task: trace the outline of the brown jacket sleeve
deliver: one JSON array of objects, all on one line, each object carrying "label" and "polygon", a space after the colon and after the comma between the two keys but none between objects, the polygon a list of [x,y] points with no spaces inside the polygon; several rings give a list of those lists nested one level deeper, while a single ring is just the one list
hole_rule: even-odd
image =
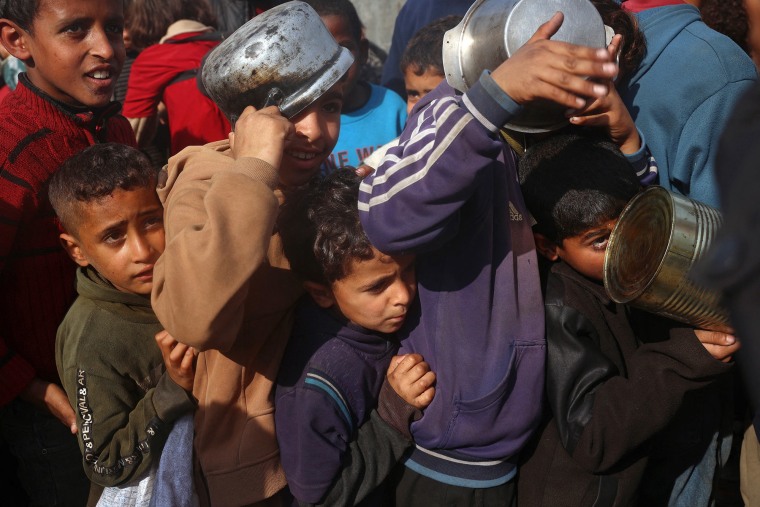
[{"label": "brown jacket sleeve", "polygon": [[274,190],[278,180],[275,168],[257,158],[232,159],[227,140],[201,147],[187,148],[170,160],[166,170],[167,180],[164,185],[159,184],[159,195],[165,207],[166,250],[155,266],[152,305],[161,323],[176,339],[200,350],[211,349],[227,350],[233,346],[243,320],[245,301],[249,294],[252,275],[265,263],[279,204]]}]

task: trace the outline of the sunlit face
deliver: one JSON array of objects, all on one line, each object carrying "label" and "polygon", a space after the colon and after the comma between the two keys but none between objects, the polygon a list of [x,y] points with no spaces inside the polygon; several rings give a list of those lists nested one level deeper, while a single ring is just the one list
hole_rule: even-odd
[{"label": "sunlit face", "polygon": [[412,109],[417,102],[437,87],[445,77],[439,73],[429,68],[421,75],[417,75],[410,65],[404,72],[404,78],[407,97],[407,114],[410,114]]},{"label": "sunlit face", "polygon": [[344,92],[347,98],[354,89],[359,77],[361,68],[367,60],[368,54],[368,41],[364,38],[356,39],[347,20],[343,16],[335,15],[327,15],[321,17],[323,22],[333,37],[339,45],[349,50],[354,58],[353,63],[347,72],[343,80],[344,86]]},{"label": "sunlit face", "polygon": [[122,36],[124,22],[122,0],[40,0],[38,12],[33,21],[31,34],[19,28],[23,46],[13,53],[25,61],[29,78],[33,84],[55,99],[69,105],[95,107],[106,105],[111,99],[117,78],[121,71],[126,56]]},{"label": "sunlit face", "polygon": [[585,276],[597,281],[603,281],[605,251],[611,234],[617,220],[611,220],[597,227],[592,228],[581,234],[563,239],[561,246],[557,247],[556,254],[570,266]]},{"label": "sunlit face", "polygon": [[338,139],[340,127],[340,115],[343,102],[342,83],[336,83],[332,88],[309,106],[291,119],[295,129],[295,135],[286,143],[279,173],[281,184],[286,187],[302,186],[318,173],[321,164],[332,151]]},{"label": "sunlit face", "polygon": [[163,209],[154,188],[150,186],[127,191],[117,190],[110,195],[97,201],[79,204],[79,220],[75,234],[62,234],[64,245],[71,256],[80,266],[91,265],[120,291],[142,295],[149,295],[152,289],[154,264],[164,249]]},{"label": "sunlit face", "polygon": [[348,320],[365,328],[383,333],[392,333],[398,331],[404,323],[409,308],[416,294],[416,281],[413,255],[388,256],[373,248],[374,255],[372,259],[364,261],[352,261],[350,274],[342,279],[331,283],[332,296],[337,307]]}]

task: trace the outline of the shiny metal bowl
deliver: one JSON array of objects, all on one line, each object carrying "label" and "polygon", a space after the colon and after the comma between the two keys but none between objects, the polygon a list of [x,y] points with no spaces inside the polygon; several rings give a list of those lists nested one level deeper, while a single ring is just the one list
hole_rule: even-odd
[{"label": "shiny metal bowl", "polygon": [[270,105],[278,105],[283,115],[291,118],[307,107],[340,80],[354,62],[350,51],[338,45],[312,7],[301,1],[291,1],[273,8],[255,17],[238,29],[209,53],[202,70],[202,82],[208,94],[233,123],[248,104],[260,108]]},{"label": "shiny metal bowl", "polygon": [[[443,61],[447,82],[457,90],[464,92],[475,84],[484,70],[493,70],[510,57],[529,40],[541,24],[546,23],[558,10],[564,14],[564,23],[552,39],[597,48],[605,48],[607,40],[604,24],[596,8],[587,0],[477,0],[470,8],[460,23],[445,34],[443,48]],[[547,102],[524,108],[523,112],[504,127],[517,131],[531,133],[555,130],[569,123],[564,115],[565,107]]]}]

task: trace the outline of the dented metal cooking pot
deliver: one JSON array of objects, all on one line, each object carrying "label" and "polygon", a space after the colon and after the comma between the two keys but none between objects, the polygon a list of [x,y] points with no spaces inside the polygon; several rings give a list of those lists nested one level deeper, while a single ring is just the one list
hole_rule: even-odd
[{"label": "dented metal cooking pot", "polygon": [[[604,23],[595,7],[587,0],[477,0],[469,9],[460,23],[445,34],[443,48],[443,62],[447,82],[457,90],[464,92],[476,83],[484,70],[493,70],[510,57],[531,38],[540,25],[546,22],[558,11],[564,14],[563,25],[551,39],[590,47],[601,48],[606,47],[607,39]],[[567,108],[548,102],[544,104],[526,107],[521,114],[504,127],[526,133],[544,132],[555,130],[567,124],[564,112]]]},{"label": "dented metal cooking pot", "polygon": [[202,82],[208,94],[234,125],[237,118],[248,105],[260,108],[276,104],[284,116],[291,118],[307,107],[340,80],[354,62],[350,51],[338,45],[312,7],[301,1],[291,1],[273,8],[255,17],[234,32],[208,54],[202,69]]}]

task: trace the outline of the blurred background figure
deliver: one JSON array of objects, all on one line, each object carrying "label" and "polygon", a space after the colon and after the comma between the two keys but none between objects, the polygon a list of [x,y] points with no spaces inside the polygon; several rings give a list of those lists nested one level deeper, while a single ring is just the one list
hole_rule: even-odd
[{"label": "blurred background figure", "polygon": [[405,98],[404,83],[404,78],[399,67],[402,53],[418,30],[436,19],[449,15],[464,15],[473,2],[472,0],[407,0],[396,18],[391,44],[383,70],[381,84],[397,92],[400,96]]},{"label": "blurred background figure", "polygon": [[160,104],[164,103],[170,138],[170,154],[175,154],[186,146],[201,145],[226,138],[231,129],[229,123],[217,106],[200,89],[196,78],[203,59],[209,51],[221,42],[223,36],[216,29],[216,17],[206,0],[132,0],[127,13],[127,29],[131,47],[139,53],[132,64],[122,113],[130,120],[140,147],[148,146],[153,140],[160,121]]}]

